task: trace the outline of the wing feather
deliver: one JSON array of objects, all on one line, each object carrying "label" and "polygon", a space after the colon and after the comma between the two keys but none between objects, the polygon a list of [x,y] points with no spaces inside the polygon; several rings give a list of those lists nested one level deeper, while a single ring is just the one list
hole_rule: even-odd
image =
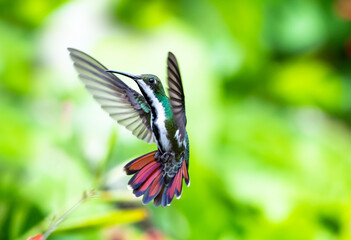
[{"label": "wing feather", "polygon": [[184,140],[185,136],[185,128],[187,120],[186,121],[185,106],[185,100],[181,77],[178,63],[173,53],[169,52],[168,54],[167,65],[168,86],[168,90],[170,102],[172,107],[172,111],[177,125],[180,131],[181,140]]},{"label": "wing feather", "polygon": [[107,68],[90,56],[76,49],[69,48],[70,56],[74,63],[75,68],[79,74],[78,76],[95,99],[108,114],[120,124],[124,126],[140,139],[149,143],[155,142],[154,139],[150,121],[151,117],[151,111],[150,107],[143,96],[129,87],[116,76],[111,73],[105,71]]}]

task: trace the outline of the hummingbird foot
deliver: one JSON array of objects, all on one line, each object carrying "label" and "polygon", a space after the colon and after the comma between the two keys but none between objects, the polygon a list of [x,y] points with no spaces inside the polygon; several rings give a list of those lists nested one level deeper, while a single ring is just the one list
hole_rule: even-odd
[{"label": "hummingbird foot", "polygon": [[169,161],[173,161],[175,158],[175,154],[171,152],[165,152],[165,154],[164,152],[160,158],[162,163],[165,163]]},{"label": "hummingbird foot", "polygon": [[155,160],[159,161],[164,164],[169,161],[171,161],[175,158],[175,154],[171,152],[169,152],[161,153],[160,151],[156,151],[155,156]]},{"label": "hummingbird foot", "polygon": [[160,161],[161,156],[161,152],[160,151],[156,151],[155,154],[154,158],[155,158],[156,161]]}]

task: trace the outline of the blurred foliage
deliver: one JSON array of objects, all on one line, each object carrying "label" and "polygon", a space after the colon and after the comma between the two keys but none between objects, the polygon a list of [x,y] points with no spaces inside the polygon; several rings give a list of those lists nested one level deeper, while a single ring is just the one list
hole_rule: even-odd
[{"label": "blurred foliage", "polygon": [[[284,239],[350,239],[351,203],[351,60],[351,5],[348,0],[260,0],[246,1],[182,0],[170,1],[162,0],[52,1],[34,0],[11,1],[1,0],[0,8],[0,239],[23,239],[44,232],[50,224],[50,218],[68,209],[86,189],[104,190],[98,200],[83,204],[49,239]],[[155,208],[150,204],[144,207],[126,188],[127,178],[121,174],[121,167],[126,161],[152,150],[157,146],[142,143],[122,128],[117,127],[88,95],[76,76],[66,50],[67,47],[75,47],[87,52],[111,68],[132,73],[155,73],[164,79],[165,57],[168,50],[174,51],[180,64],[185,90],[191,153],[190,166],[191,187],[184,188],[182,199],[173,201],[171,207]]]}]

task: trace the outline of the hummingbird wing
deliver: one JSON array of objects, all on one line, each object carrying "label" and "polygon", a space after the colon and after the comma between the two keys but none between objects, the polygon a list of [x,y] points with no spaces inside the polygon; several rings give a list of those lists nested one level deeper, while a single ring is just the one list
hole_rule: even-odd
[{"label": "hummingbird wing", "polygon": [[172,108],[173,115],[177,125],[180,131],[181,141],[183,141],[185,137],[185,128],[187,121],[185,111],[185,107],[184,94],[181,77],[179,69],[178,63],[173,53],[169,52],[168,54],[167,65],[168,88],[169,97]]},{"label": "hummingbird wing", "polygon": [[151,111],[150,107],[143,96],[129,87],[116,76],[111,73],[106,72],[107,68],[90,56],[76,49],[68,48],[70,56],[74,63],[75,68],[79,74],[79,78],[83,81],[87,89],[100,104],[103,109],[114,119],[120,124],[124,126],[140,139],[146,142],[151,143],[155,142],[154,139],[150,121],[151,117]]}]

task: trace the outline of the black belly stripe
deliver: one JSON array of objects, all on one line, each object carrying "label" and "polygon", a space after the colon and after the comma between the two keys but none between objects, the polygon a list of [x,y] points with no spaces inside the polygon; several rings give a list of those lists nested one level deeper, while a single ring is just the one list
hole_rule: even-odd
[{"label": "black belly stripe", "polygon": [[[152,125],[154,126],[153,129],[154,134],[158,143],[160,143],[159,138],[160,140],[160,131],[158,127],[156,126],[158,125]],[[161,143],[160,146],[162,146]]]},{"label": "black belly stripe", "polygon": [[154,124],[155,123],[157,118],[158,118],[156,108],[153,106],[151,98],[146,94],[142,88],[140,89],[142,93],[149,105],[151,109],[151,116],[152,114],[151,120],[153,121],[152,125],[153,125],[153,128],[152,129],[155,137],[158,144],[161,148],[160,150],[163,152],[164,152],[164,147],[163,149],[162,142],[160,140],[160,129],[159,129],[157,124]]}]

